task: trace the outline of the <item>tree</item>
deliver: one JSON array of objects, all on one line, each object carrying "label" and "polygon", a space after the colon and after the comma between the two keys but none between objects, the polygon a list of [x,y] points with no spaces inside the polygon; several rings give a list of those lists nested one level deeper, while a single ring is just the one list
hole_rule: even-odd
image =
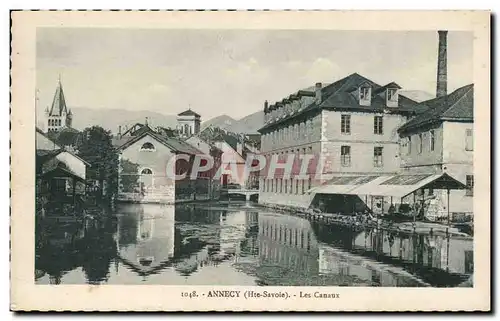
[{"label": "tree", "polygon": [[120,182],[122,186],[122,190],[125,192],[136,192],[136,190],[139,186],[138,182],[139,180],[139,176],[138,171],[139,165],[130,161],[126,159],[121,159],[121,173]]},{"label": "tree", "polygon": [[[118,151],[113,147],[111,139],[111,132],[104,129],[98,126],[94,126],[86,129],[82,133],[82,138],[78,143],[77,149],[80,156],[92,165],[87,170],[87,178],[90,179],[99,181],[99,185],[103,187],[105,182],[107,189],[106,198],[108,198],[117,193],[118,185]],[[102,195],[102,187],[101,189],[101,197]]]}]

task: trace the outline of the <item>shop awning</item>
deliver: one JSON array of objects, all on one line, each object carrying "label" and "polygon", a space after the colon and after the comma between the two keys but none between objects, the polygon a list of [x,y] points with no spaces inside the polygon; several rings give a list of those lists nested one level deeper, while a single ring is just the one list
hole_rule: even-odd
[{"label": "shop awning", "polygon": [[345,178],[341,179],[335,178],[323,185],[312,189],[308,192],[319,194],[361,195],[404,197],[420,189],[447,189],[451,190],[466,189],[464,184],[445,173],[440,174],[428,174],[406,175],[382,176],[364,176],[364,180],[359,176],[354,179]]}]

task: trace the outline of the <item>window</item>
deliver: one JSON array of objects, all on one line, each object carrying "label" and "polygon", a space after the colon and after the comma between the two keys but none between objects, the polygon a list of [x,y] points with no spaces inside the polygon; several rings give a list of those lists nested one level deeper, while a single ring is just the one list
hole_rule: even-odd
[{"label": "window", "polygon": [[435,147],[435,134],[434,130],[430,130],[430,134],[429,132],[430,138],[430,151],[434,151]]},{"label": "window", "polygon": [[341,133],[344,134],[350,134],[350,115],[341,115]]},{"label": "window", "polygon": [[418,140],[417,144],[418,142],[417,148],[418,146],[418,151],[417,149],[418,154],[421,154],[423,149],[423,136],[424,135],[420,134],[418,136]]},{"label": "window", "polygon": [[272,179],[271,182],[271,192],[274,192],[274,179]]},{"label": "window", "polygon": [[283,185],[283,179],[280,179],[280,193],[282,193]]},{"label": "window", "polygon": [[287,193],[288,191],[288,181],[286,178],[284,182],[285,184],[285,188],[284,192]]},{"label": "window", "polygon": [[152,143],[148,142],[147,142],[143,144],[141,148],[141,151],[154,151],[155,149],[154,145]]},{"label": "window", "polygon": [[269,192],[270,190],[270,183],[268,178],[267,181],[267,190],[265,191]]},{"label": "window", "polygon": [[377,167],[382,167],[383,165],[383,147],[374,147],[374,166]]},{"label": "window", "polygon": [[309,176],[308,181],[308,190],[310,190],[312,186],[312,180],[311,176]]},{"label": "window", "polygon": [[141,174],[146,175],[151,175],[153,174],[151,169],[147,168],[143,169],[141,172]]},{"label": "window", "polygon": [[341,165],[344,167],[349,167],[351,164],[351,147],[349,146],[341,146]]},{"label": "window", "polygon": [[370,98],[370,88],[368,87],[362,87],[360,88],[360,92],[359,99],[362,100],[369,100]]},{"label": "window", "polygon": [[374,134],[377,134],[382,135],[383,133],[383,117],[381,116],[374,116]]},{"label": "window", "polygon": [[267,180],[263,179],[262,190],[264,193],[266,190],[266,181]]},{"label": "window", "polygon": [[391,88],[390,87],[387,91],[387,100],[390,102],[396,102],[397,100],[397,89]]},{"label": "window", "polygon": [[410,155],[411,154],[412,146],[412,140],[410,135],[408,138],[408,142],[407,155]]},{"label": "window", "polygon": [[473,196],[474,180],[474,179],[473,175],[466,175],[466,185],[467,187],[466,192],[466,196]]},{"label": "window", "polygon": [[293,194],[293,178],[290,178],[290,194]]},{"label": "window", "polygon": [[296,194],[300,193],[299,192],[299,181],[300,180],[296,179],[296,187],[295,191],[296,189]]},{"label": "window", "polygon": [[302,194],[305,194],[305,181],[306,180],[302,179]]},{"label": "window", "polygon": [[466,139],[465,150],[468,151],[473,151],[473,133],[472,129],[466,129]]}]

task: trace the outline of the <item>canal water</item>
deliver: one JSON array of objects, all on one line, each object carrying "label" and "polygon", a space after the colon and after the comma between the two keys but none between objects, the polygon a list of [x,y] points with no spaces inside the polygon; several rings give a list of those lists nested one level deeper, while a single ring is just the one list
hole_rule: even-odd
[{"label": "canal water", "polygon": [[37,242],[35,266],[35,283],[40,284],[121,284],[196,285],[348,286],[432,287],[454,287],[468,279],[473,274],[473,248],[471,239],[447,237],[443,235],[415,235],[375,230],[360,230],[311,222],[299,216],[279,213],[251,203],[226,203],[173,206],[150,204],[124,204],[118,206],[112,218],[103,222],[69,223],[48,223],[37,229]]}]

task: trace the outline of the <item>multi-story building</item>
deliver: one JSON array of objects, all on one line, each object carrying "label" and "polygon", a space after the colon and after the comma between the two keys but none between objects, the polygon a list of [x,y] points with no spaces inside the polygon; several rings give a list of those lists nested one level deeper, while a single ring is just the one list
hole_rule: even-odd
[{"label": "multi-story building", "polygon": [[[222,159],[223,151],[216,147],[214,143],[207,141],[203,139],[198,135],[194,135],[185,140],[185,142],[193,146],[204,153],[205,155],[209,155],[211,157],[213,166],[208,170],[210,178],[212,178],[210,186],[210,191],[211,199],[217,199],[220,197],[221,181],[220,179],[216,178],[217,172],[222,165]],[[200,159],[200,166],[209,165],[206,160]]]},{"label": "multi-story building", "polygon": [[259,154],[259,145],[256,141],[256,135],[249,135],[233,133],[217,127],[208,127],[201,132],[199,136],[202,139],[209,142],[222,151],[222,171],[220,172],[221,184],[225,188],[230,184],[236,184],[243,188],[256,189],[258,186],[258,173],[254,171],[246,173],[246,164],[248,155]]},{"label": "multi-story building", "polygon": [[[428,107],[429,111],[412,119],[398,129],[401,140],[401,166],[403,173],[424,174],[446,173],[467,185],[468,189],[459,191],[450,191],[450,213],[471,213],[474,180],[473,171],[473,116],[474,88],[472,84],[460,88],[449,94],[422,103]],[[437,214],[444,216],[447,211],[447,201],[446,191],[436,191],[430,190],[430,194],[436,194]]]},{"label": "multi-story building", "polygon": [[398,129],[401,140],[401,166],[404,173],[426,174],[445,173],[467,185],[466,191],[451,191],[449,196],[446,191],[428,191],[436,216],[445,216],[448,211],[459,214],[471,214],[473,210],[473,204],[472,200],[474,183],[473,168],[473,134],[474,112],[474,88],[473,84],[462,87],[447,95],[447,31],[439,31],[438,62],[436,88],[436,98],[420,103],[426,106],[427,111],[412,119]]},{"label": "multi-story building", "polygon": [[[199,172],[195,179],[191,179],[193,165],[197,155],[203,155],[202,151],[176,137],[170,137],[157,132],[146,123],[130,127],[134,128],[113,139],[113,143],[119,152],[119,183],[118,200],[145,203],[149,202],[162,203],[174,203],[182,201],[208,199],[210,198],[210,184],[211,178],[209,172]],[[177,179],[173,177],[174,172],[177,176],[185,174],[185,179]],[[174,160],[180,155],[184,156],[184,160]]]},{"label": "multi-story building", "polygon": [[259,130],[262,136],[261,153],[269,158],[273,156],[286,159],[289,155],[294,155],[297,160],[301,154],[314,155],[320,163],[324,164],[321,173],[317,173],[318,166],[309,166],[306,178],[293,174],[291,178],[286,179],[278,174],[270,178],[264,170],[260,178],[259,203],[308,208],[316,194],[307,191],[324,183],[326,178],[349,176],[356,177],[367,175],[390,175],[399,172],[399,140],[397,129],[420,110],[425,107],[399,93],[401,87],[393,82],[382,86],[356,73],[355,73],[324,87],[320,82],[313,87],[301,90],[280,101],[270,105],[266,101],[264,105],[265,117],[265,125]]},{"label": "multi-story building", "polygon": [[[259,201],[266,204],[306,208],[313,206],[339,212],[351,212],[369,209],[376,213],[386,213],[392,207],[407,204],[421,215],[423,207],[425,216],[432,219],[445,216],[450,220],[450,213],[472,214],[473,172],[473,85],[467,85],[447,95],[447,31],[438,31],[439,39],[436,98],[418,103],[401,94],[399,85],[394,82],[381,86],[355,73],[324,87],[318,82],[315,87],[307,88],[271,105],[264,103],[265,124],[260,131],[262,135],[262,153],[269,158],[276,157],[282,162],[292,154],[295,160],[291,177],[284,178],[282,169],[271,176],[268,169],[261,172]],[[325,166],[308,166],[306,175],[297,175],[303,161],[299,159],[302,154],[311,154],[316,162]],[[454,190],[466,187],[466,191]]]}]

